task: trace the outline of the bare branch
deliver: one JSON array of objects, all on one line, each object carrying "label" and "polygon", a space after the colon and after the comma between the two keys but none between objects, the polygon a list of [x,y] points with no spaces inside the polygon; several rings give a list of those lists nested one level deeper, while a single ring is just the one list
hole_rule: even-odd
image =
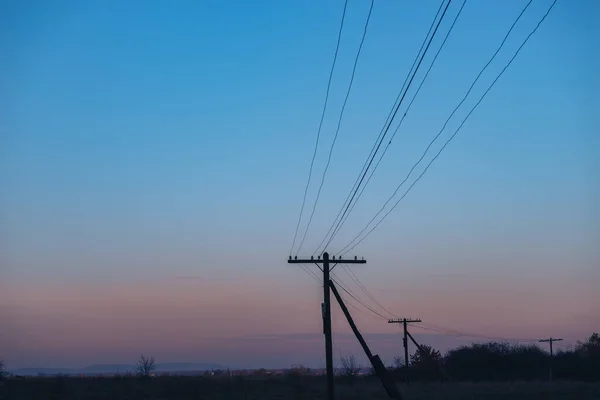
[{"label": "bare branch", "polygon": [[136,365],[135,369],[138,376],[147,377],[151,375],[156,368],[155,361],[154,357],[149,357],[142,354]]}]

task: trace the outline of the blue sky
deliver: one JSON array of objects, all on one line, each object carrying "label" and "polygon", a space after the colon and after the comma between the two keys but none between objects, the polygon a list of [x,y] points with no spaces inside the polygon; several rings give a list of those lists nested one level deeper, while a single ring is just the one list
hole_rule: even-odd
[{"label": "blue sky", "polygon": [[[44,303],[63,285],[136,286],[150,280],[168,285],[165,296],[178,296],[173,277],[192,276],[215,282],[241,281],[260,292],[279,287],[271,300],[291,295],[290,303],[306,302],[309,320],[321,301],[314,281],[285,263],[293,236],[321,110],[343,2],[240,2],[138,2],[13,1],[2,4],[0,44],[4,61],[0,66],[1,134],[1,286],[10,286],[4,301],[20,313],[42,312],[23,293],[33,286]],[[477,299],[477,290],[489,294],[488,309],[504,304],[507,315],[530,295],[536,305],[527,316],[542,314],[542,297],[566,298],[573,289],[582,296],[557,310],[565,315],[597,315],[590,280],[598,277],[600,194],[598,178],[600,62],[597,1],[560,1],[446,150],[390,217],[354,251],[370,262],[356,274],[396,312],[421,312],[434,318],[464,316],[464,324],[476,331],[461,307]],[[435,1],[403,2],[381,0],[376,3],[333,158],[305,248],[308,255],[320,241],[342,203],[384,121],[439,4]],[[439,129],[527,1],[469,1],[371,184],[330,250],[336,252],[358,232],[387,198]],[[370,2],[350,1],[307,206],[309,213],[330,144]],[[454,129],[552,2],[534,0],[500,53],[448,127]],[[483,308],[476,311],[478,322],[493,329],[494,321]],[[498,282],[523,294],[504,302]],[[439,36],[444,34],[461,3],[454,1]],[[285,328],[274,322],[259,334],[281,333]],[[249,299],[245,315],[262,312]],[[547,325],[540,320],[509,335]],[[565,320],[551,329],[570,329],[575,321]],[[383,331],[389,327],[365,323],[368,331]],[[66,311],[58,305],[43,312],[63,315]],[[433,305],[445,302],[454,308],[442,311]],[[422,296],[418,289],[426,287],[434,295]],[[87,294],[69,294],[74,301]]]}]

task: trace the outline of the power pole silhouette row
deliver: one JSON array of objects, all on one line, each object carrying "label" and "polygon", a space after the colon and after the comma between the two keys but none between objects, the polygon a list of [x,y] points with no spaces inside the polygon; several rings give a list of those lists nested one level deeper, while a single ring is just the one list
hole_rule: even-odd
[{"label": "power pole silhouette row", "polygon": [[553,342],[558,342],[564,340],[561,338],[555,338],[549,337],[551,338],[544,339],[540,339],[539,342],[542,343],[549,343],[550,352],[549,371],[549,380],[552,381],[553,379],[552,363],[553,355]]}]

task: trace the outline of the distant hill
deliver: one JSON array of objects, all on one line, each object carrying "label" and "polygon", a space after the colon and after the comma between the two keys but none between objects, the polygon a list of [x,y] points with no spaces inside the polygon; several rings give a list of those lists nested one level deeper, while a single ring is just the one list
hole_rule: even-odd
[{"label": "distant hill", "polygon": [[9,370],[10,373],[17,375],[21,375],[25,376],[30,375],[36,375],[43,374],[48,375],[65,374],[69,374],[74,372],[70,369],[66,368],[21,368],[14,370]]},{"label": "distant hill", "polygon": [[[66,374],[88,374],[119,373],[132,372],[136,369],[134,364],[97,364],[80,368],[22,368],[9,371],[14,374],[26,376],[43,374],[47,375]],[[174,372],[201,371],[223,369],[227,369],[227,367],[218,364],[196,363],[164,363],[156,365],[156,372]]]}]

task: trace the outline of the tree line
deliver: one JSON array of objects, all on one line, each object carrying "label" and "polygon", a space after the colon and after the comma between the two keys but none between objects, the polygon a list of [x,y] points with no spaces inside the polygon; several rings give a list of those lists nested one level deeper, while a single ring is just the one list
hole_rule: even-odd
[{"label": "tree line", "polygon": [[[600,334],[594,333],[585,341],[579,342],[569,350],[559,350],[551,357],[549,353],[534,344],[526,345],[514,345],[499,342],[477,343],[450,350],[445,356],[428,345],[422,345],[410,357],[408,369],[404,365],[404,360],[397,356],[390,369],[396,380],[425,381],[445,380],[462,381],[512,381],[545,380],[551,376],[556,380],[585,381],[600,381]],[[142,377],[152,376],[156,368],[155,358],[142,355],[135,366],[135,374]],[[362,368],[354,356],[342,357],[339,374],[348,377],[358,375]],[[288,372],[293,376],[309,375],[310,370],[297,365]],[[3,363],[0,359],[0,381],[8,375]],[[260,375],[267,370],[258,370]]]},{"label": "tree line", "polygon": [[543,380],[552,378],[556,380],[600,381],[600,336],[594,332],[586,341],[577,343],[571,350],[559,350],[551,357],[549,353],[534,344],[526,345],[514,345],[496,342],[484,343],[476,343],[450,350],[443,356],[439,351],[423,344],[410,358],[409,368],[405,368],[401,359],[396,357],[392,370],[396,379],[403,380],[407,379],[412,381],[423,380],[490,381]]}]

